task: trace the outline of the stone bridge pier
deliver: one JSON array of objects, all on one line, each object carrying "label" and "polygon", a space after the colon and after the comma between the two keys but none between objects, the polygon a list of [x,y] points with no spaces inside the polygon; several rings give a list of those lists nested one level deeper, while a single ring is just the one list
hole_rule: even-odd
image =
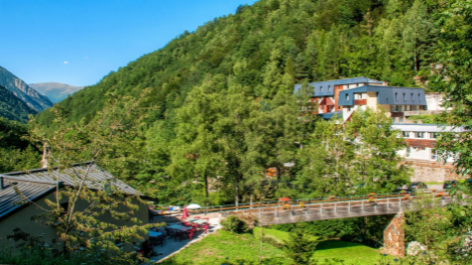
[{"label": "stone bridge pier", "polygon": [[385,254],[403,257],[405,256],[405,234],[404,230],[405,220],[405,216],[403,212],[401,212],[396,214],[390,223],[384,231],[384,242],[383,253]]}]

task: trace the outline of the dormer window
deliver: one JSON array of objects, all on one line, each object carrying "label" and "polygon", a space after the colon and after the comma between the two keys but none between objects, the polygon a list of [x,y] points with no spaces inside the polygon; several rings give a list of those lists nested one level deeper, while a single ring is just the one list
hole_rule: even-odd
[{"label": "dormer window", "polygon": [[323,90],[322,86],[320,86],[320,92],[324,91]]},{"label": "dormer window", "polygon": [[345,94],[345,100],[349,100],[349,94]]},{"label": "dormer window", "polygon": [[421,96],[420,95],[422,94],[418,94],[418,100],[421,101]]},{"label": "dormer window", "polygon": [[328,86],[328,92],[332,91],[331,90],[331,86],[329,84]]},{"label": "dormer window", "polygon": [[403,100],[406,100],[406,93],[403,93]]},{"label": "dormer window", "polygon": [[415,94],[411,93],[411,98],[412,102],[414,99],[414,95]]},{"label": "dormer window", "polygon": [[[398,93],[395,93],[395,100],[398,100]],[[388,99],[387,100],[388,102]]]}]

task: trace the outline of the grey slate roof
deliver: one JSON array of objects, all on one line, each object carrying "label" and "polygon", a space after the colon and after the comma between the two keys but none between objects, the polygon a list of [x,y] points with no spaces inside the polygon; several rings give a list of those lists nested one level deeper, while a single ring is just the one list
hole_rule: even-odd
[{"label": "grey slate roof", "polygon": [[[89,162],[74,165],[70,168],[59,171],[55,170],[51,173],[46,169],[37,169],[26,172],[16,172],[0,174],[4,182],[3,189],[0,189],[0,219],[25,205],[15,205],[15,202],[22,200],[16,193],[12,185],[16,185],[21,191],[25,197],[32,201],[56,189],[56,185],[75,186],[80,182],[76,174],[82,175],[91,163]],[[113,186],[129,195],[140,195],[139,192],[122,181],[115,178],[108,172],[95,164],[91,164],[86,185],[92,189],[105,189],[109,186]]]},{"label": "grey slate roof", "polygon": [[[87,169],[90,162],[85,163],[75,164],[70,168],[59,171],[55,170],[51,173],[46,169],[37,169],[26,172],[16,172],[0,174],[0,176],[17,177],[33,180],[54,181],[61,181],[67,186],[75,186],[79,180],[76,176],[76,174],[83,174]],[[90,169],[86,183],[89,188],[96,189],[102,189],[103,187],[101,184],[105,183],[109,185],[113,185],[127,194],[134,195],[140,194],[137,190],[128,185],[122,181],[115,178],[112,174],[96,165],[97,164],[93,164]]]},{"label": "grey slate roof", "polygon": [[[343,85],[360,83],[369,84],[382,84],[382,82],[380,81],[364,77],[358,77],[354,78],[351,78],[334,80],[308,83],[314,87],[314,93],[313,97],[334,96],[334,85]],[[300,88],[301,88],[302,84],[297,84],[294,88],[294,93],[297,93]]]},{"label": "grey slate roof", "polygon": [[[339,93],[338,106],[354,106],[354,93],[371,92],[378,92],[377,102],[382,105],[427,105],[425,96],[424,89],[420,88],[396,87],[388,86],[384,86],[366,85],[360,87],[342,91]],[[403,98],[405,93],[405,99]]]},{"label": "grey slate roof", "polygon": [[319,114],[317,115],[321,117],[321,118],[325,120],[329,120],[335,116],[336,114],[337,116],[337,118],[343,118],[343,112],[341,111],[337,111],[339,112],[332,112]]},{"label": "grey slate roof", "polygon": [[17,194],[12,186],[16,185],[23,194],[27,198],[32,201],[54,190],[56,186],[55,183],[44,183],[30,182],[20,181],[13,179],[9,178],[5,178],[4,181],[5,188],[0,190],[0,218],[1,218],[25,205],[21,204],[16,204],[14,203],[22,200]]}]

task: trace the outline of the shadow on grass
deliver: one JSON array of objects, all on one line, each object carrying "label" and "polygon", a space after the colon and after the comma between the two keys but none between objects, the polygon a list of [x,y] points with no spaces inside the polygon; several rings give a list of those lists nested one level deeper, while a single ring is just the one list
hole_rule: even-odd
[{"label": "shadow on grass", "polygon": [[327,241],[322,241],[317,245],[316,250],[324,250],[341,248],[360,247],[368,247],[368,246],[358,243],[353,242],[349,242],[338,240],[325,240]]}]

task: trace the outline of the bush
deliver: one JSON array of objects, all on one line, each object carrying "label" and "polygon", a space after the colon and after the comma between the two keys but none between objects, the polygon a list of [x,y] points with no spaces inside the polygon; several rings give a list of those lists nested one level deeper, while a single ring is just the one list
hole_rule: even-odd
[{"label": "bush", "polygon": [[221,224],[225,230],[233,232],[240,233],[245,233],[249,232],[249,228],[248,224],[243,221],[237,216],[235,216],[231,215],[221,222]]},{"label": "bush", "polygon": [[[122,251],[116,251],[109,249],[105,246],[93,246],[79,251],[66,253],[56,250],[37,237],[32,236],[18,229],[14,229],[14,234],[8,236],[8,240],[12,240],[16,243],[13,250],[5,243],[0,242],[0,264],[33,265],[53,265],[57,264],[68,265],[84,264],[93,265],[136,265],[141,263],[136,255],[132,253],[126,253]],[[107,248],[105,251],[102,247]]]}]

